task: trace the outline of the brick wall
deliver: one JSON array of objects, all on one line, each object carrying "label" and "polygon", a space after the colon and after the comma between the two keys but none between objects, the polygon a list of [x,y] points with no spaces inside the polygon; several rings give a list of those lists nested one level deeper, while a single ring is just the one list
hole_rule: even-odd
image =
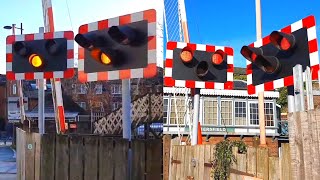
[{"label": "brick wall", "polygon": [[5,85],[0,85],[0,118],[8,119],[7,118],[7,109],[6,94],[6,89]]}]

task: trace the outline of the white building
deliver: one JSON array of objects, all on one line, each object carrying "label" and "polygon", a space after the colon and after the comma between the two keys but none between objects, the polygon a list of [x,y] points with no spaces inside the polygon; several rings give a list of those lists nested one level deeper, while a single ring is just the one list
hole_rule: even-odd
[{"label": "white building", "polygon": [[[203,135],[259,135],[258,99],[257,95],[248,95],[247,93],[245,81],[234,81],[234,90],[216,90],[202,89],[200,92],[200,120]],[[192,117],[192,99],[190,96],[190,89],[164,87],[164,119],[163,130],[164,134],[182,134],[186,135],[190,133],[190,127],[193,121],[189,122]],[[266,136],[279,136],[278,131],[279,111],[280,111],[279,107],[276,103],[276,99],[280,97],[278,92],[265,92],[265,114]],[[189,111],[185,103],[189,102],[190,106]]]}]

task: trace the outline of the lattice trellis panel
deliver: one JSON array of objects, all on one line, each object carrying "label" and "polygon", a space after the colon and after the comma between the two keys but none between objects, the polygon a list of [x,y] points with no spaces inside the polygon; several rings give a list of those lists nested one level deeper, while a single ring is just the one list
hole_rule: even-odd
[{"label": "lattice trellis panel", "polygon": [[[141,124],[149,122],[158,121],[163,118],[163,94],[148,94],[139,98],[131,103],[132,123],[132,127],[134,128]],[[98,120],[94,124],[94,134],[113,134],[113,135],[122,133],[122,108],[121,108],[104,117]]]}]

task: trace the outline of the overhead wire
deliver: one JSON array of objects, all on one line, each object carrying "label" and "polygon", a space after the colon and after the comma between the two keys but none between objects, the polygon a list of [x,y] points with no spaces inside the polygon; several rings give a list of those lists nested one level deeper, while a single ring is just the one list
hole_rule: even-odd
[{"label": "overhead wire", "polygon": [[72,19],[71,18],[70,11],[69,7],[68,0],[65,0],[67,8],[68,15],[69,19],[69,23],[70,23],[72,30],[73,28]]}]

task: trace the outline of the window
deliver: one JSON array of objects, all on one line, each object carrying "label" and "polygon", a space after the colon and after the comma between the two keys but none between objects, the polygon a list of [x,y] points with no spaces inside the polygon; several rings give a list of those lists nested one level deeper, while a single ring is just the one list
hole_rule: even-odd
[{"label": "window", "polygon": [[235,125],[244,125],[248,124],[246,122],[246,114],[247,110],[246,106],[247,106],[246,102],[241,102],[235,101],[235,109],[234,107],[235,112],[234,117],[235,115]]},{"label": "window", "polygon": [[163,106],[164,110],[163,108],[163,124],[166,124],[167,122],[168,115],[169,99],[168,98],[164,98],[164,100],[163,104],[164,102]]},{"label": "window", "polygon": [[114,94],[121,94],[122,93],[121,90],[122,90],[121,87],[122,89],[121,85],[113,85],[111,88],[111,93]]},{"label": "window", "polygon": [[232,101],[221,101],[221,105],[220,109],[221,115],[221,125],[233,125],[232,120]]},{"label": "window", "polygon": [[274,116],[273,107],[273,103],[266,103],[264,104],[265,108],[264,106],[265,110],[265,126],[274,126]]},{"label": "window", "polygon": [[71,85],[73,93],[77,93],[77,85],[76,84],[72,84],[72,87]]},{"label": "window", "polygon": [[[180,98],[176,98],[176,100],[172,99],[171,98],[171,103],[170,120],[170,124],[184,124],[184,120],[186,112],[185,105],[185,100]],[[175,103],[176,101],[176,105],[175,107]],[[177,108],[177,112],[176,110]]]},{"label": "window", "polygon": [[96,94],[102,94],[102,85],[100,84],[96,84],[95,86],[95,90]]},{"label": "window", "polygon": [[104,112],[104,109],[103,102],[98,102],[98,106],[100,107],[100,112]]},{"label": "window", "polygon": [[119,108],[120,106],[120,102],[113,102],[112,105],[112,111],[113,111]]},{"label": "window", "polygon": [[17,94],[17,85],[15,84],[13,84],[12,89],[12,94],[15,94],[13,95]]},{"label": "window", "polygon": [[259,116],[258,111],[258,103],[251,103],[249,104],[250,116],[250,125],[259,125],[259,119],[258,114]]},{"label": "window", "polygon": [[[273,103],[269,102],[265,103],[264,102],[265,114],[265,126],[274,126],[274,118]],[[250,125],[259,125],[259,118],[258,103],[250,103]]]},{"label": "window", "polygon": [[86,103],[84,102],[78,102],[78,105],[85,110],[86,110]]},{"label": "window", "polygon": [[78,94],[86,94],[87,92],[87,88],[85,84],[80,84],[80,86]]},{"label": "window", "polygon": [[218,125],[217,108],[217,100],[204,100],[204,124],[211,125]]}]

